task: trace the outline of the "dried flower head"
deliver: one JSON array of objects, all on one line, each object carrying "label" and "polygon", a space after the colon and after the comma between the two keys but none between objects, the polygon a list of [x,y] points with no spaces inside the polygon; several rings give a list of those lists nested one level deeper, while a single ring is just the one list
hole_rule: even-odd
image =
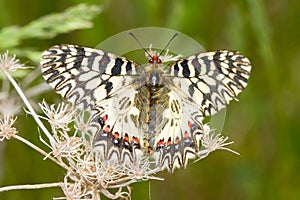
[{"label": "dried flower head", "polygon": [[226,146],[230,145],[234,143],[233,141],[225,143],[228,139],[228,137],[225,137],[220,134],[216,134],[215,131],[217,130],[211,130],[209,126],[206,123],[204,126],[203,124],[204,132],[201,141],[202,147],[202,149],[199,153],[201,154],[200,158],[205,157],[210,153],[216,150],[226,150],[238,155],[239,155],[239,153],[228,148],[224,146]]},{"label": "dried flower head", "polygon": [[4,114],[3,119],[0,119],[0,141],[3,141],[5,139],[9,139],[18,133],[17,129],[14,127],[13,126],[17,118],[18,117],[13,118],[13,116],[6,114]]},{"label": "dried flower head", "polygon": [[65,131],[69,131],[69,126],[68,128],[69,123],[73,122],[74,120],[75,110],[69,105],[71,104],[66,104],[63,102],[57,105],[58,106],[52,105],[49,106],[44,100],[41,104],[39,104],[46,117],[47,118],[43,117],[41,118],[47,119],[50,125],[51,125],[52,131],[60,130]]},{"label": "dried flower head", "polygon": [[6,51],[2,56],[1,54],[0,61],[0,69],[4,71],[14,71],[21,68],[27,68],[25,67],[24,66],[24,65],[19,63],[19,59],[16,58],[16,55],[13,55],[13,57],[9,57],[8,55],[8,51]]}]

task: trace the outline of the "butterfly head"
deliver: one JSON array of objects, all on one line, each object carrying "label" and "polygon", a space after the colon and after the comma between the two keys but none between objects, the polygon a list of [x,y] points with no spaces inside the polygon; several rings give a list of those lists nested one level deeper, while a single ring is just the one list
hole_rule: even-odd
[{"label": "butterfly head", "polygon": [[162,62],[162,61],[156,53],[154,53],[151,57],[149,61],[149,64],[161,64]]},{"label": "butterfly head", "polygon": [[165,63],[165,59],[162,57],[167,57],[167,55],[163,56],[160,58],[163,53],[168,52],[167,48],[175,37],[178,36],[178,33],[175,33],[171,39],[169,41],[163,50],[162,50],[158,55],[156,51],[152,51],[151,47],[153,46],[151,44],[149,50],[149,51],[145,49],[141,43],[137,38],[132,32],[129,32],[129,36],[130,34],[137,42],[140,46],[145,52],[146,57],[150,58],[149,63],[150,64],[160,64],[164,61]]}]

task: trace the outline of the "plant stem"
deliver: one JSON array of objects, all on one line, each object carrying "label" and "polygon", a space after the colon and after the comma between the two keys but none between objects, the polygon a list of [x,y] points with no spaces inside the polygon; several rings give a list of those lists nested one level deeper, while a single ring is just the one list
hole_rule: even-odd
[{"label": "plant stem", "polygon": [[48,138],[51,144],[54,140],[54,139],[42,122],[39,118],[35,111],[31,105],[23,92],[12,76],[6,71],[3,71],[8,79],[14,87],[18,93],[20,97],[26,106],[32,116],[38,125],[44,133]]},{"label": "plant stem", "polygon": [[49,183],[41,184],[25,185],[18,185],[2,187],[0,188],[0,192],[3,192],[13,190],[34,189],[48,188],[55,187],[60,187],[64,184],[61,182],[57,182],[59,183]]}]

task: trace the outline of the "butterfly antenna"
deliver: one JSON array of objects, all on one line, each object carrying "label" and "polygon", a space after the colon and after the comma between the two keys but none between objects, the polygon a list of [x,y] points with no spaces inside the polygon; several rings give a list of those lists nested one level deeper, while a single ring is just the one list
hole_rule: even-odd
[{"label": "butterfly antenna", "polygon": [[170,44],[174,39],[176,37],[180,34],[176,33],[175,33],[171,39],[169,41],[163,50],[159,53],[158,57],[160,57],[166,50]]},{"label": "butterfly antenna", "polygon": [[129,36],[130,34],[137,42],[143,50],[147,53],[150,58],[152,58],[152,55],[148,52],[149,51],[145,49],[141,43],[137,38],[132,32],[129,32]]}]

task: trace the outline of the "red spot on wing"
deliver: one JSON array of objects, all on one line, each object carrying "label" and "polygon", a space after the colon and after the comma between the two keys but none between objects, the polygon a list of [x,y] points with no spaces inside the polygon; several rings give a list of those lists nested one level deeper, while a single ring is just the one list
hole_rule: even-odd
[{"label": "red spot on wing", "polygon": [[135,144],[139,144],[140,143],[138,138],[134,136],[133,137],[133,143]]},{"label": "red spot on wing", "polygon": [[164,145],[164,139],[160,139],[157,143],[157,147],[163,147]]},{"label": "red spot on wing", "polygon": [[184,137],[186,139],[188,139],[190,136],[188,132],[186,131],[185,130]]},{"label": "red spot on wing", "polygon": [[125,141],[129,143],[129,139],[128,134],[125,134],[124,138],[124,142]]},{"label": "red spot on wing", "polygon": [[167,142],[167,146],[171,145],[171,138],[170,136]]},{"label": "red spot on wing", "polygon": [[104,133],[108,133],[110,130],[110,125],[107,125],[103,130]]},{"label": "red spot on wing", "polygon": [[108,117],[108,115],[107,114],[103,116],[102,119],[104,122],[107,121]]},{"label": "red spot on wing", "polygon": [[119,133],[117,132],[114,133],[114,138],[117,139],[119,139]]},{"label": "red spot on wing", "polygon": [[189,120],[188,123],[189,128],[192,128],[193,125]]},{"label": "red spot on wing", "polygon": [[176,139],[174,143],[175,144],[179,144],[180,142],[180,141],[179,137],[176,137]]}]

